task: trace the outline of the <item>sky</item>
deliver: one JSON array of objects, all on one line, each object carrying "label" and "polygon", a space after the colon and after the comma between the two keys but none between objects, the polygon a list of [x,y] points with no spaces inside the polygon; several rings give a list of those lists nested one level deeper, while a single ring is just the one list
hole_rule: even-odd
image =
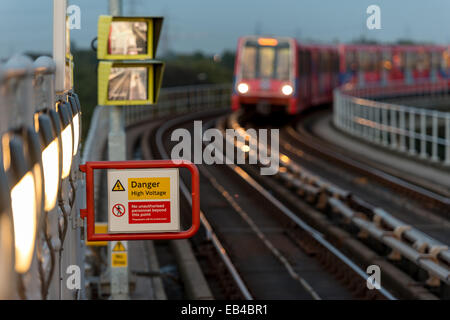
[{"label": "sky", "polygon": [[[335,41],[348,42],[363,35],[368,38],[386,42],[390,42],[402,38],[445,44],[450,44],[450,0],[255,0],[123,0],[123,15],[164,16],[166,19],[158,53],[168,49],[178,52],[193,52],[199,50],[211,54],[220,53],[228,49],[234,50],[239,36],[257,33],[267,35],[292,36],[302,40],[315,40],[319,42],[328,43]],[[17,53],[32,52],[52,54],[52,30],[53,0],[0,0],[0,29],[2,33],[0,40],[0,60]],[[78,48],[89,48],[92,39],[96,37],[98,15],[108,14],[108,0],[68,0],[69,4],[78,5],[81,10],[81,30],[71,30],[71,39]],[[369,16],[366,12],[367,6],[377,4],[381,10],[381,30],[368,30],[366,20]]]}]

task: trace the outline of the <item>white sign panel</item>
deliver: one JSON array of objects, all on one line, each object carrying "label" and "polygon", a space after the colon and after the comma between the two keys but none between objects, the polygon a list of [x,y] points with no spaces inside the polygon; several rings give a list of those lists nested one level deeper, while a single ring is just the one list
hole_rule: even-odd
[{"label": "white sign panel", "polygon": [[179,173],[177,168],[172,168],[168,169],[126,169],[122,170],[112,169],[107,170],[108,188],[108,232],[113,233],[154,232],[176,232],[180,231],[179,186]]}]

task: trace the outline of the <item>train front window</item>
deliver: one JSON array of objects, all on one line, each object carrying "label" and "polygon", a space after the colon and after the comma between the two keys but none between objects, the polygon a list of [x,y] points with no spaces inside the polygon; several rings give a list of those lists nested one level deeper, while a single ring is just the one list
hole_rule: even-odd
[{"label": "train front window", "polygon": [[289,48],[279,48],[278,51],[278,59],[276,67],[276,78],[282,80],[288,80],[289,78],[289,70],[290,52]]},{"label": "train front window", "polygon": [[259,50],[259,77],[266,78],[270,78],[272,77],[274,73],[275,55],[275,48],[273,47],[260,47]]},{"label": "train front window", "polygon": [[242,66],[242,77],[246,79],[251,79],[256,77],[256,57],[257,49],[256,47],[246,46],[243,51]]},{"label": "train front window", "polygon": [[241,64],[241,70],[242,78],[247,79],[265,78],[270,79],[289,80],[290,72],[290,47],[288,42],[277,42],[277,45],[261,45],[254,41],[247,41],[243,49]]}]

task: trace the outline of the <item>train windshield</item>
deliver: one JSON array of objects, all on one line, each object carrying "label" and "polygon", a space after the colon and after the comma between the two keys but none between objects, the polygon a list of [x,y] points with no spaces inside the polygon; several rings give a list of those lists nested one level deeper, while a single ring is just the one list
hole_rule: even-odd
[{"label": "train windshield", "polygon": [[244,46],[242,54],[242,78],[247,79],[264,78],[268,78],[282,80],[289,80],[290,62],[290,46],[288,42],[276,41],[276,45],[262,45],[255,41],[247,41]]}]

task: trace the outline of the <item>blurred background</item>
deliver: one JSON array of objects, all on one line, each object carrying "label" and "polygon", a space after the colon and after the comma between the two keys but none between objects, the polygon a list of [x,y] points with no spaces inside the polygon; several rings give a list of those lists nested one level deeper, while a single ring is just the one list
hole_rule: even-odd
[{"label": "blurred background", "polygon": [[[162,87],[196,84],[232,83],[235,49],[238,37],[245,34],[290,36],[307,43],[410,43],[443,44],[450,43],[450,20],[448,16],[450,1],[446,0],[423,1],[419,0],[397,1],[379,0],[375,3],[381,7],[381,30],[368,30],[366,9],[374,0],[277,0],[243,1],[231,0],[225,1],[185,0],[124,0],[123,15],[136,16],[164,16],[164,24],[157,54],[158,58],[167,62]],[[18,0],[3,2],[0,9],[0,30],[14,29],[16,37],[1,37],[0,42],[0,62],[18,52],[28,54],[34,58],[41,55],[52,55],[52,0]],[[79,93],[83,108],[84,136],[87,132],[92,111],[97,102],[96,54],[91,48],[91,42],[96,37],[98,16],[108,12],[108,0],[69,0],[68,5],[77,5],[81,11],[81,28],[71,30],[71,49],[76,66],[74,77],[75,91]],[[31,37],[28,33],[30,29],[38,30]]]}]

